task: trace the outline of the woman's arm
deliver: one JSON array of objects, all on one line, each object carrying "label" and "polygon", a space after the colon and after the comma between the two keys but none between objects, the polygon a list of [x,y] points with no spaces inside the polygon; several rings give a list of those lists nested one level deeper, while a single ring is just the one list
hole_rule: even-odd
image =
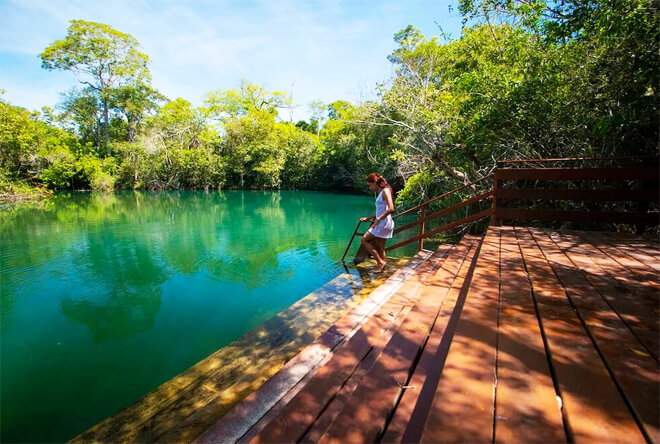
[{"label": "woman's arm", "polygon": [[360,218],[361,223],[362,222],[374,219],[376,215],[376,213],[373,213],[373,214],[367,217],[364,217]]}]

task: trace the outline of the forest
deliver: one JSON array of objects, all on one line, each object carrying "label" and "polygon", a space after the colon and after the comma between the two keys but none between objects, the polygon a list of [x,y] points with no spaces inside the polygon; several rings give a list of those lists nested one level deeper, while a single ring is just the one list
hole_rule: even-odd
[{"label": "forest", "polygon": [[397,203],[410,203],[489,174],[500,159],[581,156],[658,155],[659,26],[657,1],[646,0],[461,0],[458,7],[465,21],[461,38],[427,37],[411,25],[393,35],[397,48],[387,56],[394,69],[392,79],[378,86],[373,100],[357,103],[340,100],[330,103],[313,102],[309,121],[292,122],[287,118],[295,100],[288,91],[272,91],[245,79],[233,89],[208,91],[199,107],[182,98],[168,98],[152,87],[148,56],[134,37],[104,24],[72,19],[64,37],[46,46],[40,56],[43,69],[67,71],[78,80],[79,87],[63,92],[60,104],[34,113],[0,99],[0,195],[5,198],[47,196],[54,190],[293,189],[363,191],[365,174],[375,171],[387,177],[398,192]]}]

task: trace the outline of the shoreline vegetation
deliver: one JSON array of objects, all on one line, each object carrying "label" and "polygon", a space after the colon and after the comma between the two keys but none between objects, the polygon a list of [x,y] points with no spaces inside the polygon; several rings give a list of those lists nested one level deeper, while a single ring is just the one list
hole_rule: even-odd
[{"label": "shoreline vegetation", "polygon": [[0,99],[0,201],[48,198],[54,190],[168,190],[291,189],[366,193],[364,177],[374,171],[386,176],[397,192],[397,205],[411,205],[489,174],[503,158],[657,156],[659,135],[660,37],[657,2],[648,0],[541,1],[460,0],[458,9],[465,19],[462,35],[455,39],[444,35],[428,38],[411,25],[394,34],[396,49],[386,57],[394,65],[391,81],[375,86],[373,99],[358,104],[340,100],[331,103],[311,102],[309,120],[292,121],[293,110],[298,107],[289,91],[272,91],[244,79],[237,88],[209,91],[197,108],[184,98],[169,99],[150,85],[149,58],[134,37],[101,23],[73,20],[62,39],[52,42],[40,55],[43,69],[68,71],[80,81],[79,86],[64,92],[57,107],[32,112]]},{"label": "shoreline vegetation", "polygon": [[48,189],[43,186],[33,186],[24,182],[16,182],[12,183],[4,182],[0,184],[0,203],[8,203],[20,201],[46,199],[51,197],[54,195],[53,191]]}]

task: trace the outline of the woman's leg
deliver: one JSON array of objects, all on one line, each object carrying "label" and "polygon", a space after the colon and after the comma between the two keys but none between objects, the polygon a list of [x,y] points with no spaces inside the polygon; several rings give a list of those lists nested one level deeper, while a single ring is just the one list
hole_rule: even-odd
[{"label": "woman's leg", "polygon": [[362,244],[367,251],[371,254],[381,267],[386,263],[379,253],[376,241],[377,238],[370,233],[366,232],[362,238]]},{"label": "woman's leg", "polygon": [[383,260],[383,261],[387,261],[387,259],[385,249],[386,239],[384,238],[376,238],[378,251],[379,254]]}]

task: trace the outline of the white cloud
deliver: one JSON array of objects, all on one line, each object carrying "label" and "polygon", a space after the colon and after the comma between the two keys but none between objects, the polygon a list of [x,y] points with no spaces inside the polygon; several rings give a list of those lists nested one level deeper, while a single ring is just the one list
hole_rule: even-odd
[{"label": "white cloud", "polygon": [[[250,0],[238,2],[204,0],[188,1],[115,0],[111,2],[80,0],[10,0],[0,3],[1,57],[0,85],[11,93],[15,103],[31,107],[40,98],[57,101],[52,88],[67,89],[76,84],[72,74],[66,87],[60,77],[50,85],[20,84],[20,79],[53,78],[54,73],[40,72],[37,55],[51,42],[64,37],[69,19],[84,19],[108,24],[137,38],[150,58],[153,84],[170,98],[183,97],[197,105],[209,90],[235,88],[242,78],[279,90],[292,90],[296,102],[302,104],[296,111],[296,118],[307,117],[307,104],[316,98],[328,103],[339,99],[356,100],[356,91],[370,89],[375,82],[385,80],[391,71],[386,57],[394,46],[392,35],[409,23],[437,33],[433,20],[443,21],[448,7],[432,0],[388,1],[375,2],[342,0],[308,1],[280,0]],[[36,61],[19,63],[13,60],[20,56]]]}]

